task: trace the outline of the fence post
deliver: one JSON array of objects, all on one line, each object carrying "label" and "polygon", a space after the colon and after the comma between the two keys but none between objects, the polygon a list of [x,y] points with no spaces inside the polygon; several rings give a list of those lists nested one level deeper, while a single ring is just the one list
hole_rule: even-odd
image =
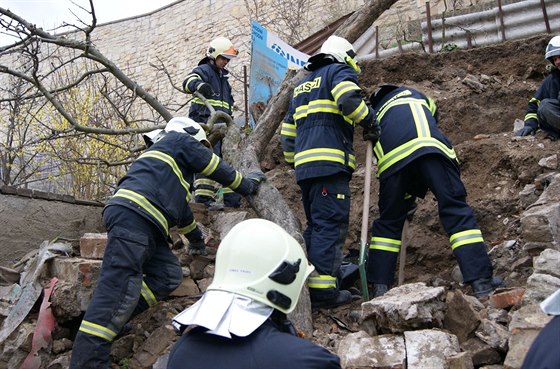
[{"label": "fence post", "polygon": [[428,0],[425,4],[426,6],[427,27],[428,35],[428,43],[429,53],[433,53],[433,49],[432,30],[431,20],[430,9],[430,4]]},{"label": "fence post", "polygon": [[503,17],[503,12],[501,2],[501,0],[497,0],[498,6],[498,12],[500,23],[500,28],[502,36],[502,42],[506,41],[505,28]]},{"label": "fence post", "polygon": [[402,41],[398,40],[397,41],[398,48],[400,53],[403,54],[403,50],[402,47],[401,42]]},{"label": "fence post", "polygon": [[376,59],[380,58],[379,57],[379,46],[378,48],[379,43],[379,39],[378,34],[379,34],[378,29],[379,28],[376,24],[375,31],[375,35],[376,39],[375,44],[375,51]]},{"label": "fence post", "polygon": [[243,84],[244,88],[244,97],[245,117],[245,124],[244,128],[248,128],[249,126],[249,115],[248,104],[248,100],[247,85],[248,87],[247,78],[247,67],[245,64],[243,67],[243,76],[244,80]]},{"label": "fence post", "polygon": [[547,33],[551,34],[551,29],[549,23],[548,17],[546,9],[546,5],[544,1],[545,0],[540,0],[541,7],[543,14],[545,24]]}]

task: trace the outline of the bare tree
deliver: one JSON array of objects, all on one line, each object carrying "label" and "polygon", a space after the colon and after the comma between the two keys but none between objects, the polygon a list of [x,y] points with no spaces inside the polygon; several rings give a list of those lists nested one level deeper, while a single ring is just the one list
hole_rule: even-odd
[{"label": "bare tree", "polygon": [[[96,21],[93,0],[90,0],[91,25],[72,26],[77,31],[71,34],[53,35],[39,28],[8,10],[0,7],[0,26],[20,35],[20,42],[0,49],[0,75],[15,76],[31,86],[23,97],[40,96],[46,99],[64,118],[75,131],[91,134],[98,133],[117,135],[143,132],[156,127],[141,128],[138,123],[148,123],[143,120],[136,121],[129,116],[121,104],[111,104],[114,100],[113,92],[120,91],[118,95],[140,100],[159,116],[154,117],[167,121],[172,117],[171,111],[100,52],[92,43],[91,36],[95,29]],[[287,109],[289,99],[295,85],[301,79],[304,71],[293,74],[289,74],[269,103],[252,134],[241,141],[239,130],[225,114],[215,113],[208,123],[208,129],[212,128],[216,119],[225,119],[228,123],[224,146],[226,159],[243,172],[259,169],[259,161]],[[108,96],[108,107],[119,106],[120,118],[126,128],[116,129],[104,122],[88,121],[85,125],[77,118],[77,112],[68,103],[68,95],[81,81],[95,77],[108,82],[103,96]],[[276,188],[265,182],[256,195],[249,198],[249,202],[259,216],[281,225],[303,245],[300,225],[295,215]],[[340,27],[337,34],[353,42],[366,30],[381,13],[392,5],[397,0],[369,0]],[[297,326],[309,335],[312,331],[310,302],[307,294],[302,298],[291,318]],[[9,53],[17,54],[17,61],[32,67],[28,70],[22,71],[4,62]],[[64,71],[74,79],[59,86],[52,74]],[[66,72],[65,66],[80,64],[79,74],[69,74],[77,71]],[[0,97],[0,102],[8,100]]]}]

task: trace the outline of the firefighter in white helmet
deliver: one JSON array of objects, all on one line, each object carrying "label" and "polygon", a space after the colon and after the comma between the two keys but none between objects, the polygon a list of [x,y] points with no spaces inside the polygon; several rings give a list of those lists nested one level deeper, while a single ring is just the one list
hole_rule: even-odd
[{"label": "firefighter in white helmet", "polygon": [[[227,37],[217,37],[210,42],[207,48],[205,56],[186,78],[183,83],[183,88],[186,93],[193,93],[198,90],[216,111],[221,111],[231,116],[233,112],[234,99],[229,81],[229,72],[226,67],[230,61],[238,55],[238,51]],[[195,187],[194,193],[196,202],[203,203],[216,208],[214,203],[218,184],[202,175],[197,175],[194,183]],[[193,97],[188,116],[196,122],[207,123],[211,112],[198,97]],[[223,205],[229,207],[239,207],[241,197],[230,188],[223,187]],[[223,142],[219,141],[214,144],[214,151],[218,156],[222,156],[221,147]]]},{"label": "firefighter in white helmet", "polygon": [[167,369],[183,369],[206,368],[220,369],[233,368],[258,369],[264,368],[271,369],[297,368],[302,369],[340,369],[340,362],[338,357],[308,340],[298,337],[294,328],[286,316],[296,308],[305,281],[314,268],[308,261],[300,244],[280,226],[265,219],[250,219],[241,222],[232,228],[222,241],[218,249],[213,280],[200,300],[192,306],[175,317],[172,323],[180,331],[189,328],[175,344],[169,356]]},{"label": "firefighter in white helmet", "polygon": [[296,180],[302,191],[302,199],[307,221],[304,237],[310,261],[315,266],[317,273],[311,276],[309,286],[313,308],[328,308],[350,303],[353,295],[347,290],[339,290],[339,279],[343,247],[348,231],[350,207],[350,193],[349,182],[356,167],[356,159],[353,150],[354,125],[360,125],[371,139],[375,139],[377,131],[374,115],[365,103],[358,85],[359,70],[353,45],[345,39],[337,36],[330,36],[323,44],[318,54],[310,58],[305,68],[311,72],[295,87],[288,111],[282,124],[281,141],[286,161],[295,167]]},{"label": "firefighter in white helmet", "polygon": [[544,131],[548,138],[555,140],[560,139],[560,36],[555,36],[549,42],[545,51],[545,59],[552,63],[552,67],[550,72],[529,102],[528,106],[524,119],[524,127],[516,132],[516,136],[521,136],[534,135],[539,128]]},{"label": "firefighter in white helmet", "polygon": [[144,137],[149,148],[137,158],[126,174],[118,183],[117,189],[103,210],[103,220],[108,233],[108,239],[99,280],[74,342],[70,369],[89,369],[110,368],[109,352],[113,341],[130,318],[168,296],[182,281],[181,265],[169,246],[169,231],[173,226],[189,240],[188,254],[204,254],[205,246],[202,233],[196,223],[189,205],[193,175],[200,172],[246,196],[256,192],[261,181],[265,179],[263,172],[249,173],[246,177],[224,162],[212,152],[204,131],[199,124],[186,117],[178,117],[169,121],[164,130],[149,132]]}]

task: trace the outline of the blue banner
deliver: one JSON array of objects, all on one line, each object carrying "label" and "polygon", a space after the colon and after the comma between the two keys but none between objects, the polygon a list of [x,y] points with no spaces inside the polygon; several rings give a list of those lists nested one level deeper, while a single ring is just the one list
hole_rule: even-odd
[{"label": "blue banner", "polygon": [[288,69],[297,69],[303,67],[310,56],[293,48],[280,39],[274,34],[269,32],[257,22],[252,20],[252,37],[251,58],[249,99],[250,119],[252,128],[255,126],[254,115],[253,113],[258,112],[262,113],[269,101],[280,85],[283,80]]}]

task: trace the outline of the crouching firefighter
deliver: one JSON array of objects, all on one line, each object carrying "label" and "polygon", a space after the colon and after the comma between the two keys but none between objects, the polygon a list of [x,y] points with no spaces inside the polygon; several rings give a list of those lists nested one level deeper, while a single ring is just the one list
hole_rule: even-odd
[{"label": "crouching firefighter", "polygon": [[293,311],[297,304],[305,281],[314,268],[308,261],[300,244],[280,226],[265,219],[249,219],[236,224],[223,239],[216,254],[215,272],[213,280],[200,300],[191,307],[174,317],[173,324],[178,330],[184,333],[174,345],[168,359],[167,369],[196,369],[201,368],[224,369],[238,368],[249,369],[283,369],[287,368],[310,369],[340,369],[340,359],[322,347],[306,339],[297,336],[296,331],[286,315]]},{"label": "crouching firefighter", "polygon": [[103,220],[108,233],[108,239],[98,283],[74,341],[70,366],[73,369],[107,369],[110,364],[109,352],[113,341],[130,318],[167,297],[182,281],[181,265],[169,246],[169,228],[175,227],[186,236],[190,243],[190,253],[204,253],[205,247],[201,231],[197,226],[189,206],[191,184],[195,173],[203,173],[244,195],[254,194],[264,177],[263,172],[254,172],[245,177],[214,154],[201,126],[188,118],[172,118],[164,129],[150,132],[144,136],[148,148],[131,166],[126,175],[119,181],[116,191],[103,210]]},{"label": "crouching firefighter", "polygon": [[383,84],[370,98],[372,108],[376,111],[376,116],[381,128],[379,139],[374,142],[374,153],[377,159],[377,173],[380,183],[378,206],[380,216],[372,223],[367,269],[367,281],[373,285],[373,297],[381,296],[392,286],[397,259],[400,251],[402,232],[405,220],[417,197],[423,198],[429,188],[437,199],[439,216],[444,229],[448,235],[453,255],[457,260],[465,283],[470,284],[475,296],[483,297],[489,294],[502,283],[501,279],[493,276],[493,268],[479,227],[472,209],[466,203],[466,190],[460,178],[460,173],[456,154],[450,143],[437,126],[437,109],[434,100],[411,88]]}]

